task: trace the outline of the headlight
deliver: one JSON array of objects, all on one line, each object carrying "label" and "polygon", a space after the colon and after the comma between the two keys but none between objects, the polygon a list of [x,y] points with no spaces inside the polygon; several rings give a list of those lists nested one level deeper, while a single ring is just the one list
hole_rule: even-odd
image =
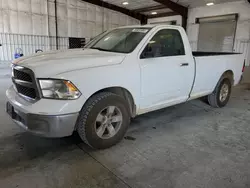
[{"label": "headlight", "polygon": [[42,91],[42,94],[44,98],[57,99],[63,99],[65,100],[76,99],[80,97],[81,93],[74,85],[74,84],[67,80],[46,79],[40,79],[39,81],[40,87]]}]

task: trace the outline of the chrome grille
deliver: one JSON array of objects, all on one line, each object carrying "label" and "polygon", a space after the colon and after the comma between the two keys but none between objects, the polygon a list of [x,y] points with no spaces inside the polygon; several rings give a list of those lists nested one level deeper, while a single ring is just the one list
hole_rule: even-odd
[{"label": "chrome grille", "polygon": [[32,82],[32,79],[30,75],[24,72],[14,69],[13,70],[13,75],[15,79],[23,80],[28,82]]},{"label": "chrome grille", "polygon": [[19,93],[23,95],[31,98],[34,99],[36,98],[36,92],[34,88],[31,88],[27,87],[17,84],[16,83],[16,88],[18,92]]},{"label": "chrome grille", "polygon": [[14,66],[12,71],[12,80],[18,93],[22,96],[26,98],[32,99],[34,100],[39,99],[39,95],[35,78],[33,71],[27,68],[22,67],[18,66]]}]

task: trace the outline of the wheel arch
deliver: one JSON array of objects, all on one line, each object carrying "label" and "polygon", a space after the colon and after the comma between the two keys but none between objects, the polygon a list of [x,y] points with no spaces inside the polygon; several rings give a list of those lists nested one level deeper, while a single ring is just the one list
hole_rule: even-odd
[{"label": "wheel arch", "polygon": [[232,86],[233,84],[234,86],[234,74],[232,70],[228,70],[224,72],[221,77],[219,81],[222,79],[227,78],[230,80]]},{"label": "wheel arch", "polygon": [[232,70],[227,70],[223,73],[222,73],[221,77],[220,77],[214,87],[213,92],[214,92],[216,88],[221,81],[222,80],[226,78],[230,80],[232,87],[234,84],[234,74]]},{"label": "wheel arch", "polygon": [[87,100],[88,100],[93,96],[99,93],[104,92],[109,92],[120,96],[124,98],[127,102],[128,103],[131,117],[135,117],[136,115],[136,106],[135,101],[133,96],[129,90],[123,87],[113,86],[115,87],[109,87],[101,89],[92,94]]}]

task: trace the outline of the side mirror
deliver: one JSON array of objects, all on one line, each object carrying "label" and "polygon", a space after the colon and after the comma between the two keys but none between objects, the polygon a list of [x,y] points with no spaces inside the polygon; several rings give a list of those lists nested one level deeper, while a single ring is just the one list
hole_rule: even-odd
[{"label": "side mirror", "polygon": [[154,57],[153,52],[143,52],[142,54],[142,58],[150,58]]},{"label": "side mirror", "polygon": [[141,55],[141,59],[151,58],[154,57],[154,54],[152,50],[152,47],[148,46],[146,46],[146,47],[142,53]]}]

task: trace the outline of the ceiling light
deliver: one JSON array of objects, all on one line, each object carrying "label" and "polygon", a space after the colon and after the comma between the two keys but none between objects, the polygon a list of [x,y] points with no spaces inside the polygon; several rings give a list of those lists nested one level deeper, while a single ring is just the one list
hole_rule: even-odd
[{"label": "ceiling light", "polygon": [[206,4],[207,6],[211,6],[215,4],[212,2]]},{"label": "ceiling light", "polygon": [[157,14],[157,12],[153,12],[150,14],[155,15]]},{"label": "ceiling light", "polygon": [[128,5],[130,3],[126,2],[121,3],[124,5]]}]

